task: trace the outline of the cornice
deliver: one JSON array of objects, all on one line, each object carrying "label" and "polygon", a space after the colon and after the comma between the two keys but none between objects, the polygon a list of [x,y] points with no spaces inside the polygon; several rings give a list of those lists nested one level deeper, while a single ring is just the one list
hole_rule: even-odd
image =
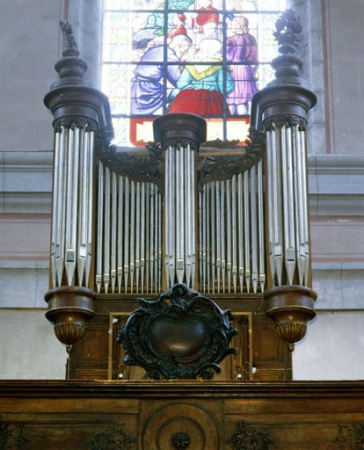
[{"label": "cornice", "polygon": [[177,383],[160,381],[156,382],[114,382],[86,381],[60,381],[46,380],[42,381],[34,380],[27,381],[21,380],[2,380],[0,384],[0,398],[45,398],[49,396],[55,398],[160,398],[163,391],[163,398],[202,398],[213,394],[214,398],[244,399],[259,398],[283,398],[297,399],[310,398],[336,398],[343,396],[355,399],[364,398],[364,381],[326,382],[230,382],[188,382],[181,381]]}]

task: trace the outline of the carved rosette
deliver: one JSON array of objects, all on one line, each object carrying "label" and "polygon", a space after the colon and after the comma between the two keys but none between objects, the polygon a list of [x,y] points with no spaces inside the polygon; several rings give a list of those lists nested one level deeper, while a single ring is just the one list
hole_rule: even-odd
[{"label": "carved rosette", "polygon": [[124,359],[125,364],[142,366],[152,379],[194,379],[198,378],[211,379],[214,373],[220,371],[219,363],[227,354],[236,353],[236,349],[229,347],[230,340],[236,334],[236,330],[230,326],[229,319],[231,315],[231,310],[223,311],[211,300],[202,296],[198,292],[189,290],[185,284],[175,284],[172,289],[161,294],[157,301],[148,301],[140,299],[141,307],[132,313],[125,326],[118,333],[118,342],[123,344],[126,355]]},{"label": "carved rosette", "polygon": [[45,317],[54,325],[54,331],[58,340],[67,346],[67,351],[70,352],[74,344],[81,340],[85,332],[86,326],[89,320],[95,316],[94,306],[93,306],[95,295],[93,291],[85,288],[77,287],[63,287],[52,289],[45,294],[45,300],[48,304],[48,310]]},{"label": "carved rosette", "polygon": [[316,316],[314,309],[314,302],[317,297],[317,293],[308,287],[298,286],[282,286],[267,290],[263,295],[267,301],[267,310],[266,314],[274,320],[278,336],[283,340],[287,342],[290,350],[294,351],[294,344],[299,341],[305,336],[308,322]]}]

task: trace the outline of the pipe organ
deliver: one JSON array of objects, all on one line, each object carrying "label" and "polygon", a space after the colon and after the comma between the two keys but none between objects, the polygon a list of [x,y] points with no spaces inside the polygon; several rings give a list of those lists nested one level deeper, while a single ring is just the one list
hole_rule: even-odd
[{"label": "pipe organ", "polygon": [[[315,316],[313,305],[316,295],[311,288],[309,213],[307,205],[306,130],[308,113],[317,100],[299,76],[302,63],[294,54],[295,31],[281,38],[280,55],[272,62],[277,78],[253,96],[250,135],[244,142],[206,142],[206,122],[202,117],[185,113],[172,113],[156,118],[153,123],[154,141],[143,148],[116,148],[110,145],[113,134],[108,99],[98,91],[84,84],[83,75],[87,67],[80,56],[67,24],[61,24],[68,46],[56,67],[60,77],[45,98],[45,103],[54,115],[55,145],[50,278],[50,289],[45,296],[48,306],[47,317],[54,325],[56,336],[66,345],[70,356],[68,377],[82,377],[94,368],[84,358],[83,346],[104,342],[102,356],[94,358],[97,369],[106,378],[135,379],[137,372],[125,368],[123,358],[128,359],[117,344],[117,326],[125,322],[137,306],[137,298],[143,296],[141,308],[150,308],[149,314],[165,310],[165,301],[177,307],[185,305],[184,321],[192,310],[188,303],[195,292],[213,299],[219,306],[233,311],[232,318],[226,311],[219,320],[238,329],[238,336],[233,338],[238,353],[224,363],[222,379],[292,379],[290,352],[306,332],[307,322]],[[280,23],[284,26],[277,34],[278,38],[294,22],[288,11]],[[158,341],[160,334],[153,332],[154,345],[168,353],[171,349]],[[194,324],[201,336],[210,334],[197,326],[195,316],[190,316],[188,328]],[[165,323],[160,329],[171,329]]]},{"label": "pipe organ", "polygon": [[108,98],[82,81],[87,65],[80,57],[68,23],[60,23],[67,46],[55,68],[60,77],[43,100],[54,116],[54,173],[49,290],[44,296],[49,308],[45,314],[68,353],[66,381],[6,380],[0,384],[1,441],[6,448],[98,449],[193,450],[263,449],[364,448],[364,382],[292,382],[292,353],[295,343],[304,337],[308,322],[316,315],[313,306],[316,295],[311,286],[309,215],[307,204],[306,133],[309,111],[317,100],[299,76],[301,61],[294,56],[296,34],[301,28],[291,10],[276,23],[281,55],[272,62],[277,78],[253,97],[250,134],[246,142],[206,142],[206,121],[201,117],[183,113],[167,114],[154,120],[154,142],[143,148],[117,149],[110,144],[113,134]]}]

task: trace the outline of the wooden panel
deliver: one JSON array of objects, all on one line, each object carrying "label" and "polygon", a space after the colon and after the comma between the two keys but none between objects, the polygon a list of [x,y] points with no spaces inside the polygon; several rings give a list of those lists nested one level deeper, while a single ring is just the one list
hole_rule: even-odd
[{"label": "wooden panel", "polygon": [[364,382],[250,383],[175,382],[121,383],[112,382],[0,381],[0,441],[3,448],[29,450],[49,449],[56,450],[90,450],[94,449],[143,450],[174,450],[178,448],[191,448],[195,450],[223,450],[257,448],[268,450],[357,450],[362,447],[364,436]]},{"label": "wooden panel", "polygon": [[[292,359],[286,343],[280,340],[276,333],[273,321],[265,315],[260,295],[245,295],[243,296],[231,296],[227,298],[212,298],[223,309],[231,309],[233,313],[233,326],[238,329],[238,335],[233,338],[231,345],[236,347],[238,351],[237,356],[229,355],[221,363],[221,373],[214,376],[215,381],[229,381],[234,380],[238,382],[250,380],[265,381],[292,380]],[[135,297],[114,295],[102,295],[96,302],[96,308],[97,316],[89,323],[84,338],[74,346],[70,358],[67,379],[104,379],[124,381],[130,380],[141,381],[146,379],[145,371],[138,367],[125,366],[123,360],[125,355],[122,346],[116,342],[117,332],[123,325],[132,311],[138,307]]]}]

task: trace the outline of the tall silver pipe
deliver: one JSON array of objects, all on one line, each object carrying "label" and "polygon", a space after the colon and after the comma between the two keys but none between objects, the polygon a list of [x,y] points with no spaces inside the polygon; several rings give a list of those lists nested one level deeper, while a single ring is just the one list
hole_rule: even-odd
[{"label": "tall silver pipe", "polygon": [[98,203],[97,226],[97,250],[96,273],[96,280],[97,292],[100,293],[102,284],[102,265],[103,243],[103,221],[104,199],[104,169],[102,164],[99,160],[98,167]]},{"label": "tall silver pipe", "polygon": [[221,273],[221,244],[222,240],[221,227],[221,203],[220,196],[221,192],[220,187],[220,181],[214,182],[214,187],[216,202],[216,211],[215,215],[216,227],[216,232],[215,236],[216,242],[216,265],[217,287],[217,293],[220,293]]},{"label": "tall silver pipe", "polygon": [[237,233],[238,229],[237,210],[237,177],[235,174],[232,178],[232,270],[233,288],[233,292],[236,293],[237,291],[238,269],[238,256]]},{"label": "tall silver pipe", "polygon": [[221,249],[220,247],[221,255],[221,276],[222,292],[225,293],[226,279],[225,280],[226,274],[226,252],[225,250],[226,234],[225,219],[226,221],[225,208],[225,182],[223,181],[219,183],[221,187],[220,204],[220,211],[221,233]]},{"label": "tall silver pipe", "polygon": [[260,160],[257,166],[257,178],[258,200],[258,225],[259,229],[258,233],[259,235],[258,239],[259,251],[259,280],[261,291],[264,292],[266,283],[265,258],[265,226],[264,215],[264,196],[263,185],[264,181],[263,176],[263,162],[264,161]]},{"label": "tall silver pipe", "polygon": [[245,269],[244,266],[245,261],[244,254],[244,239],[242,238],[244,235],[244,209],[243,211],[244,203],[243,180],[243,175],[238,173],[237,181],[237,185],[238,193],[237,197],[238,203],[238,238],[239,236],[238,245],[238,273],[240,284],[240,290],[243,294]]},{"label": "tall silver pipe", "polygon": [[124,180],[122,176],[118,176],[118,203],[117,210],[118,215],[117,238],[117,272],[118,288],[118,292],[121,293],[121,290],[123,278],[123,256],[124,252],[123,243],[124,219],[124,210],[123,212],[124,204]]},{"label": "tall silver pipe", "polygon": [[227,222],[226,231],[227,229],[226,238],[226,259],[227,281],[227,289],[229,294],[231,292],[232,260],[232,251],[231,253],[232,245],[232,229],[233,227],[232,222],[231,201],[232,203],[231,180],[227,180],[226,185],[226,218]]},{"label": "tall silver pipe", "polygon": [[250,253],[251,255],[251,280],[254,294],[256,293],[258,288],[259,277],[258,270],[258,260],[259,256],[258,245],[258,211],[257,213],[258,206],[257,204],[256,167],[252,167],[249,172],[250,178],[250,219],[251,241]]},{"label": "tall silver pipe", "polygon": [[130,293],[134,293],[134,286],[135,264],[135,227],[136,205],[135,186],[135,182],[131,180],[130,185],[130,254],[129,271],[130,279]]},{"label": "tall silver pipe", "polygon": [[93,248],[92,244],[93,232],[93,207],[94,199],[93,201],[94,191],[94,131],[88,131],[88,139],[87,178],[87,188],[88,192],[87,207],[86,218],[87,216],[87,237],[86,241],[87,245],[86,265],[85,282],[85,286],[89,288],[89,283],[91,271],[91,266],[93,262]]},{"label": "tall silver pipe", "polygon": [[281,138],[282,164],[283,207],[284,233],[285,261],[285,267],[289,285],[293,284],[293,279],[296,262],[295,233],[295,221],[293,195],[293,178],[292,155],[292,149],[291,130],[290,126],[284,125],[282,129]]},{"label": "tall silver pipe", "polygon": [[[140,194],[141,198],[140,207],[140,286],[141,288],[140,292],[144,292],[145,263],[146,261],[146,250],[145,250],[149,243],[149,230],[146,226],[147,217],[149,220],[149,212],[148,208],[149,204],[149,193],[148,190],[149,186],[144,183],[140,183]],[[145,199],[147,195],[148,201]]]},{"label": "tall silver pipe", "polygon": [[141,248],[141,235],[140,237],[141,229],[141,210],[140,212],[141,204],[141,200],[140,196],[141,196],[140,182],[136,182],[136,193],[135,195],[136,199],[135,206],[135,242],[135,276],[136,292],[139,292],[139,282],[140,270]]},{"label": "tall silver pipe", "polygon": [[60,183],[60,176],[61,166],[60,155],[61,151],[60,147],[61,143],[61,132],[55,132],[54,164],[53,198],[52,213],[52,221],[51,244],[51,274],[53,287],[56,287],[58,284],[57,276],[56,255],[56,249],[58,237],[57,233],[59,225],[59,212],[61,200],[59,196],[59,192],[62,186]]},{"label": "tall silver pipe", "polygon": [[111,244],[111,273],[111,292],[114,293],[116,284],[117,276],[117,230],[118,224],[117,217],[118,219],[117,206],[117,177],[114,171],[111,174]]},{"label": "tall silver pipe", "polygon": [[130,224],[129,220],[130,210],[130,183],[129,178],[125,177],[125,209],[124,232],[124,285],[125,293],[129,292],[128,291],[129,275],[130,270],[129,269],[130,260],[129,259],[130,251],[129,228]]},{"label": "tall silver pipe", "polygon": [[306,158],[307,152],[306,132],[303,130],[299,130],[300,144],[301,154],[300,152],[301,160],[301,173],[302,205],[302,221],[304,224],[303,234],[303,238],[305,245],[305,269],[303,281],[304,285],[308,286],[310,282],[309,278],[309,273],[311,264],[310,245],[309,238],[310,234],[309,229],[309,216],[307,194],[308,190],[307,185],[307,162]]},{"label": "tall silver pipe", "polygon": [[109,168],[105,167],[105,185],[104,216],[104,220],[103,251],[103,282],[105,293],[109,293],[108,292],[110,281],[110,229],[111,209],[110,205],[111,199],[111,179],[110,172]]},{"label": "tall silver pipe", "polygon": [[85,268],[87,248],[86,250],[87,218],[87,172],[88,168],[87,164],[88,152],[88,135],[85,129],[80,129],[80,150],[79,173],[80,173],[78,190],[79,194],[78,223],[78,227],[76,239],[76,247],[77,267],[78,283],[81,287],[84,285],[83,281]]},{"label": "tall silver pipe", "polygon": [[245,250],[244,248],[245,264],[245,280],[247,292],[250,292],[251,274],[251,259],[250,250],[251,242],[250,221],[250,217],[251,213],[250,208],[249,183],[249,172],[245,170],[244,175],[244,243]]}]

